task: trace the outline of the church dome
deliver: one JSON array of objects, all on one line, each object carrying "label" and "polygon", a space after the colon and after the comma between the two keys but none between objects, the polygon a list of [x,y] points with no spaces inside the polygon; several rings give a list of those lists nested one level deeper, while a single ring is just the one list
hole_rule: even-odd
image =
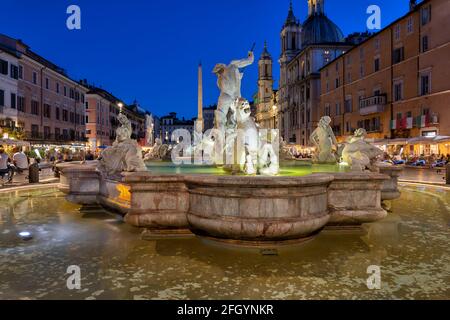
[{"label": "church dome", "polygon": [[303,46],[315,44],[331,43],[342,42],[344,41],[344,37],[343,33],[338,26],[334,23],[327,17],[323,14],[311,14],[308,18],[303,25],[302,36]]}]

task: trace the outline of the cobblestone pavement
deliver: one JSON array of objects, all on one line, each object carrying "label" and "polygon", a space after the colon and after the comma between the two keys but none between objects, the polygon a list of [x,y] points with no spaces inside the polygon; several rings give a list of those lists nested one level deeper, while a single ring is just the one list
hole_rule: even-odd
[{"label": "cobblestone pavement", "polygon": [[440,184],[445,185],[445,169],[433,169],[409,168],[405,168],[401,175],[400,180],[415,182],[421,183]]}]

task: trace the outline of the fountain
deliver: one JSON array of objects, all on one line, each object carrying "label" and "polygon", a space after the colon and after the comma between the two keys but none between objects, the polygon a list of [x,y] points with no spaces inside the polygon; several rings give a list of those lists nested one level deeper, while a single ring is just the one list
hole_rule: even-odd
[{"label": "fountain", "polygon": [[[81,204],[99,203],[124,214],[126,222],[134,226],[146,229],[149,237],[196,235],[216,240],[248,245],[261,245],[288,244],[309,239],[328,226],[339,227],[359,226],[364,223],[374,222],[386,217],[387,213],[382,206],[382,200],[392,200],[399,196],[397,185],[398,170],[376,164],[376,150],[364,140],[365,132],[359,129],[346,145],[339,146],[329,125],[331,118],[323,117],[310,139],[317,151],[313,161],[337,166],[338,160],[343,156],[351,171],[337,169],[303,176],[283,175],[283,165],[280,172],[280,162],[293,160],[282,143],[279,147],[280,137],[276,131],[260,130],[251,116],[248,101],[240,96],[241,73],[239,69],[253,63],[253,52],[245,59],[233,61],[229,65],[219,64],[214,68],[221,93],[216,114],[216,126],[191,148],[204,157],[212,150],[212,159],[203,159],[202,164],[213,162],[222,174],[208,174],[200,169],[198,173],[183,172],[164,174],[153,168],[149,171],[142,170],[143,159],[136,154],[137,150],[135,142],[131,142],[128,135],[126,117],[119,115],[122,126],[118,129],[118,138],[113,147],[106,149],[98,166],[94,163],[60,165],[61,176],[60,189],[66,193],[69,201]],[[160,161],[168,158],[169,147],[163,145],[157,138],[153,150],[145,161]],[[172,149],[172,160],[181,149],[177,146]]]}]

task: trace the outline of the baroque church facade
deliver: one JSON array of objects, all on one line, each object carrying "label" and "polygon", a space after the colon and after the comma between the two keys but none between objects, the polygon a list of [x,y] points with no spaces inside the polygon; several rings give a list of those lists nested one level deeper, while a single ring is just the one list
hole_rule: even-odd
[{"label": "baroque church facade", "polygon": [[325,0],[307,0],[308,8],[308,18],[302,23],[295,16],[292,1],[280,34],[281,42],[281,55],[279,59],[280,72],[279,89],[275,93],[273,89],[273,77],[272,73],[273,61],[266,46],[259,61],[258,97],[257,120],[263,128],[279,128],[282,138],[287,142],[305,146],[309,145],[309,136],[315,128],[319,120],[320,93],[321,93],[320,69],[327,64],[350,49],[354,45],[347,42],[340,28],[325,15]]}]

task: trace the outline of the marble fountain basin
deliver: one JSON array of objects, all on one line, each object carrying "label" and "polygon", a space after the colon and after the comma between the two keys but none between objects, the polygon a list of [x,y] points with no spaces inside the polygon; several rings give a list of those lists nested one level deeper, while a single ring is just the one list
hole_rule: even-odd
[{"label": "marble fountain basin", "polygon": [[[387,216],[387,212],[382,208],[382,201],[392,199],[397,193],[396,170],[381,173],[353,173],[349,172],[315,173],[304,176],[281,176],[273,177],[251,176],[234,176],[207,174],[162,174],[147,172],[123,173],[121,179],[112,180],[103,178],[96,169],[95,163],[88,164],[64,164],[60,166],[61,178],[59,189],[65,192],[69,201],[83,205],[99,204],[108,209],[117,211],[124,215],[125,222],[134,226],[145,229],[150,237],[159,237],[182,236],[192,234],[216,240],[254,245],[273,243],[281,244],[309,239],[326,227],[346,228],[377,221]],[[390,199],[383,199],[384,193]]]}]

